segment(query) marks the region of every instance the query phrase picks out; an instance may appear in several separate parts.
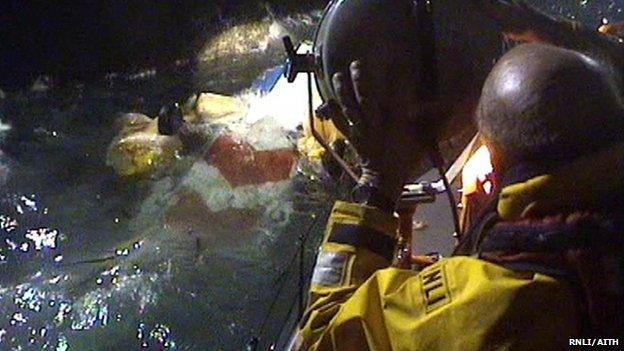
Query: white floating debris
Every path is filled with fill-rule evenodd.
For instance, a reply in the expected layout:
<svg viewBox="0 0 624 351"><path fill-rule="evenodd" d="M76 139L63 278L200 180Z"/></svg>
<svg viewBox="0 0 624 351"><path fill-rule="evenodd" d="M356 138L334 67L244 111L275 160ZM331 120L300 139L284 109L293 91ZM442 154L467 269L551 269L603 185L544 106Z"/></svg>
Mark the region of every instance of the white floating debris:
<svg viewBox="0 0 624 351"><path fill-rule="evenodd" d="M19 312L16 312L12 317L11 321L10 322L11 325L22 325L26 323L27 323L27 318Z"/></svg>
<svg viewBox="0 0 624 351"><path fill-rule="evenodd" d="M35 246L35 250L39 251L43 249L44 247L54 249L56 248L56 239L58 235L58 231L53 229L47 228L39 228L37 229L32 229L27 231L25 237L33 241Z"/></svg>
<svg viewBox="0 0 624 351"><path fill-rule="evenodd" d="M27 287L24 291L22 288L18 288L18 294L16 294L14 301L16 305L23 309L27 309L32 311L39 312L46 299L46 293L31 287Z"/></svg>
<svg viewBox="0 0 624 351"><path fill-rule="evenodd" d="M17 244L11 240L7 238L6 237L5 242L10 250L12 251L16 249L17 248Z"/></svg>
<svg viewBox="0 0 624 351"><path fill-rule="evenodd" d="M143 243L142 239L141 241L138 241L133 244L134 251L135 250L136 250L140 249Z"/></svg>
<svg viewBox="0 0 624 351"><path fill-rule="evenodd" d="M37 211L37 205L35 201L25 196L21 196L20 199L20 200L24 205L25 206L32 211Z"/></svg>
<svg viewBox="0 0 624 351"><path fill-rule="evenodd" d="M4 215L0 215L0 228L8 233L14 230L18 227L18 221L10 217Z"/></svg>
<svg viewBox="0 0 624 351"><path fill-rule="evenodd" d="M57 325L61 325L64 321L67 316L68 316L72 309L70 304L66 302L62 302L59 304L59 308L57 313L55 317L54 316L54 321Z"/></svg>
<svg viewBox="0 0 624 351"><path fill-rule="evenodd" d="M60 336L58 339L58 342L55 351L65 351L69 350L69 345L66 338L64 336Z"/></svg>
<svg viewBox="0 0 624 351"><path fill-rule="evenodd" d="M116 276L119 274L120 266L118 265L114 266L111 269L103 271L101 274L103 276Z"/></svg>
<svg viewBox="0 0 624 351"><path fill-rule="evenodd" d="M115 252L116 256L127 256L129 254L129 250L127 249L117 249Z"/></svg>

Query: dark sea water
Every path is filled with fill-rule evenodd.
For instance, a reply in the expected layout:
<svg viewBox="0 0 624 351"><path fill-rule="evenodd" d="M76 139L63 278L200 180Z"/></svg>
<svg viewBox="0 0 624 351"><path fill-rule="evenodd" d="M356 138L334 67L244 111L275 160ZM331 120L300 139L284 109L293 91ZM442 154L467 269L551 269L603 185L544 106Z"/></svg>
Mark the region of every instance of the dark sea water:
<svg viewBox="0 0 624 351"><path fill-rule="evenodd" d="M277 340L296 299L298 289L298 254L302 235L306 236L304 273L307 277L331 198L324 185L310 178L316 171L300 170L292 180L268 196L265 205L270 208L250 235L239 238L235 223L227 236L215 241L198 253L194 243L164 226L165 211L180 182L195 177L210 179L211 174L191 173L190 166L196 161L193 155L180 158L172 171L157 179L121 180L105 163L106 149L114 136L113 121L116 113L134 105L140 110L142 102L136 100L171 82L156 76L146 82L132 83L129 87L85 86L10 94L2 100L2 116L16 112L19 119L32 121L33 128L18 135L6 131L2 160L3 184L0 208L0 350L231 350L242 349L249 338L259 336L265 346ZM278 299L269 312L276 290L282 285Z"/></svg>
<svg viewBox="0 0 624 351"><path fill-rule="evenodd" d="M148 70L133 76L112 75L93 82L57 85L42 78L36 87L0 94L0 264L0 350L242 350L251 337L259 337L261 350L284 339L288 316L296 316L301 262L307 280L328 211L339 190L324 180L318 169L302 161L293 180L278 188L266 190L265 211L250 235L240 236L241 231L234 223L231 232L197 251L195 241L167 227L164 222L165 212L183 182L201 182L212 177L197 166L197 156L181 156L169 170L157 178L125 180L119 178L106 164L106 151L115 134L114 123L118 113L135 111L154 115L160 106L174 100L180 101L196 92L198 76L204 79L201 88L232 93L252 84L249 79L283 59L271 45L268 51L259 50L256 58L246 56L237 61L219 61L222 66L200 73L184 65L164 73ZM580 19L590 24L623 19L620 1L560 1L544 8L550 12ZM305 254L302 262L298 255L301 250Z"/></svg>
<svg viewBox="0 0 624 351"><path fill-rule="evenodd" d="M246 221L244 212L228 214L232 231L198 246L197 241L168 227L164 220L182 182L198 183L214 181L214 174L198 165L204 165L197 155L182 155L168 171L150 179L121 179L106 163L106 151L116 132L114 124L119 112L142 112L153 116L160 106L171 101L182 101L196 91L193 80L198 71L182 65L165 73L149 70L126 76L110 75L96 82L57 85L43 76L32 88L3 94L0 104L1 138L0 177L2 192L0 199L0 350L240 350L253 337L258 337L264 349L284 338L287 319L297 311L301 263L306 282L335 189L318 178L318 169L302 161L293 179L258 191L263 210L257 223L243 235L237 223ZM231 62L241 72L227 81L221 74L208 84L219 92L233 92L232 84L251 86L251 79L284 59L280 49L272 44L251 56L237 55L249 65ZM206 189L215 196L228 197L227 188ZM266 135L268 142L293 136ZM252 199L238 207L255 206ZM298 256L302 250L305 256L302 262ZM263 99L258 96L254 100L257 105Z"/></svg>

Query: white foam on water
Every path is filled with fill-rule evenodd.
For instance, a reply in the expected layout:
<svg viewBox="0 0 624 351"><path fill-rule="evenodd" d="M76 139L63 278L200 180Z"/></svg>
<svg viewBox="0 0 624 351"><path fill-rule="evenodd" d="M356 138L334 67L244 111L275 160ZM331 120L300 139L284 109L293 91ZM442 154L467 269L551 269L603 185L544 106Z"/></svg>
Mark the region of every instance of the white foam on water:
<svg viewBox="0 0 624 351"><path fill-rule="evenodd" d="M201 159L200 161L196 162L184 178L181 185L198 193L212 212L218 212L228 208L243 209L249 209L265 207L273 207L280 202L284 192L289 188L289 181L272 182L259 185L249 185L234 187L222 176L220 171L215 167L210 165Z"/></svg>
<svg viewBox="0 0 624 351"><path fill-rule="evenodd" d="M245 118L245 121L250 124L256 123L264 118L270 117L278 125L286 130L294 130L308 119L308 91L307 76L304 74L299 74L293 83L289 83L285 77L281 77L270 92L266 94L262 94L250 92L245 93L240 97L247 102L249 106L249 112ZM313 108L317 107L321 104L321 100L317 92L316 85L314 81L312 83ZM304 53L311 51L311 45L303 43L298 49L298 53Z"/></svg>

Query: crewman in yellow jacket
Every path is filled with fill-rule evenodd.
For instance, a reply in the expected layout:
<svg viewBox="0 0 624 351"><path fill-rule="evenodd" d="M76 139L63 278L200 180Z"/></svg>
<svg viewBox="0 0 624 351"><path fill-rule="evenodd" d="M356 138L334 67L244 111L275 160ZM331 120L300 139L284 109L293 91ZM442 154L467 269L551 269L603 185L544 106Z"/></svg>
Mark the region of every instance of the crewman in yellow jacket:
<svg viewBox="0 0 624 351"><path fill-rule="evenodd" d="M384 119L376 113L374 92L366 82L366 63L351 63L349 80L338 72L333 81L343 116L357 129L353 143L364 160L362 180L352 202L337 202L333 208L312 278L307 310L288 346L290 350L550 350L570 348L570 339L589 337L605 338L622 337L622 258L624 222L624 107L607 73L597 62L577 52L538 44L526 44L513 49L498 62L485 83L476 116L479 131L492 153L494 167L500 177L500 192L472 227L462 235L454 256L417 271L390 268L399 224L394 207L411 168L423 155L426 146L399 112Z"/></svg>

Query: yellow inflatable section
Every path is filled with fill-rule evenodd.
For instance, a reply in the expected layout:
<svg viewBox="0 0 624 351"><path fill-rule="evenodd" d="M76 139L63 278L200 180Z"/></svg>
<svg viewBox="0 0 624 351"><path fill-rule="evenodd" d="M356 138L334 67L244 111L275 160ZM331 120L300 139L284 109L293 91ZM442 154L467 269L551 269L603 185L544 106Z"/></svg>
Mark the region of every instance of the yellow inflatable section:
<svg viewBox="0 0 624 351"><path fill-rule="evenodd" d="M109 146L106 162L122 177L140 177L153 175L157 171L170 165L173 161L183 150L183 144L177 136L167 136L158 134L158 118L153 119L145 115L136 113L129 113L121 116L116 122L116 129L120 131ZM238 98L209 93L200 94L185 110L185 121L196 124L205 123L217 120L227 120L241 118L246 112L246 105Z"/></svg>
<svg viewBox="0 0 624 351"><path fill-rule="evenodd" d="M304 135L298 142L298 148L301 154L311 160L320 160L326 151L322 146L315 138L312 134L309 119L306 119L304 126ZM321 120L316 117L313 119L314 128L319 135L328 145L332 145L336 141L344 138L343 134L337 129L331 120Z"/></svg>
<svg viewBox="0 0 624 351"><path fill-rule="evenodd" d="M166 136L158 134L157 119L152 119L145 115L133 113L123 115L118 122L120 130L118 136L114 139L109 147L107 155L107 165L111 166L120 176L141 176L151 174L159 167L168 165L182 149L182 144L177 136Z"/></svg>

